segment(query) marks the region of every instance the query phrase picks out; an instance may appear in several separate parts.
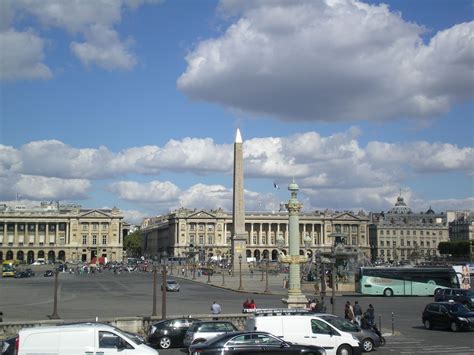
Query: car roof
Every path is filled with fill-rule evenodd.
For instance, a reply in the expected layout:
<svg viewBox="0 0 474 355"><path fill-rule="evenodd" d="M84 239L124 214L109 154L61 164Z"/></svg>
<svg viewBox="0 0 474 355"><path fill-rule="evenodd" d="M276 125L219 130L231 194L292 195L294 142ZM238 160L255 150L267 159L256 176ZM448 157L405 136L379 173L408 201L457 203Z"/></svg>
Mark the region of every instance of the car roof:
<svg viewBox="0 0 474 355"><path fill-rule="evenodd" d="M60 324L51 326L41 327L24 328L20 330L21 333L40 332L49 332L53 330L59 330L67 328L70 329L78 328L76 329L94 328L100 330L114 330L122 332L123 331L111 325L102 323L73 323L69 324Z"/></svg>

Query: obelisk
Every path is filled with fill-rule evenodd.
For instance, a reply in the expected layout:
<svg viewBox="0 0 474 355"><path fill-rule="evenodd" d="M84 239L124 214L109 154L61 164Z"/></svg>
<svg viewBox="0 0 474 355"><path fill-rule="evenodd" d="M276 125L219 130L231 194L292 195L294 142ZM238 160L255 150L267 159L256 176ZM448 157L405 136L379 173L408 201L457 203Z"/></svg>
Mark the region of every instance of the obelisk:
<svg viewBox="0 0 474 355"><path fill-rule="evenodd" d="M239 268L239 262L242 262L242 269L247 269L246 254L247 233L245 231L245 217L244 194L244 182L243 159L243 143L240 131L240 129L237 129L234 147L234 158L233 181L233 227L231 244L232 260L232 267L234 272L238 272Z"/></svg>

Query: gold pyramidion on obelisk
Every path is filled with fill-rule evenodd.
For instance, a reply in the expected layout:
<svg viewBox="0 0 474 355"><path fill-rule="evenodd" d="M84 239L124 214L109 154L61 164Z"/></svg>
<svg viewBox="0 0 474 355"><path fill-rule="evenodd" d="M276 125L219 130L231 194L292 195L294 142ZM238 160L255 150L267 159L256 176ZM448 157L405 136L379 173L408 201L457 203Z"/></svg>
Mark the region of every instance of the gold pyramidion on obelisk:
<svg viewBox="0 0 474 355"><path fill-rule="evenodd" d="M240 261L242 264L242 268L247 268L246 255L246 248L247 234L245 230L245 216L244 193L244 182L243 159L243 143L240 129L237 129L234 147L234 158L233 181L233 224L231 250L232 254L232 266L235 273L238 269Z"/></svg>

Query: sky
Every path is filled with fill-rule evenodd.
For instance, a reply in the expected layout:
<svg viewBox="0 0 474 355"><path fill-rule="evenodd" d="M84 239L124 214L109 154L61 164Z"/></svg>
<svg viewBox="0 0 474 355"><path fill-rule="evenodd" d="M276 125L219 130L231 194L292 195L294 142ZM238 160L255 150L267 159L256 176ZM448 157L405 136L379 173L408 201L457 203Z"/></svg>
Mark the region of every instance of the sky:
<svg viewBox="0 0 474 355"><path fill-rule="evenodd" d="M473 0L362 1L348 0L36 0L0 0L0 203L38 205L40 201L80 204L85 208L120 208L129 223L140 223L143 218L163 214L180 207L232 210L233 141L238 127L244 140L245 206L248 211L277 211L281 202L289 200L288 184L294 179L300 188L299 197L305 211L330 209L375 212L390 210L400 193L414 212L474 209L474 8Z"/></svg>

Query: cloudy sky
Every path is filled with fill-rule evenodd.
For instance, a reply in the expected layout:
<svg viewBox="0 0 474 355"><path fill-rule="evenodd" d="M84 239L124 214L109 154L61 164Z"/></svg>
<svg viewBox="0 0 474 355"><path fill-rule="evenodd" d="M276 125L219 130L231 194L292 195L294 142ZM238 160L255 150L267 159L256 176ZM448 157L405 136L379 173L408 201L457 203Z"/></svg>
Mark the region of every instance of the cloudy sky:
<svg viewBox="0 0 474 355"><path fill-rule="evenodd" d="M474 3L470 0L367 1L339 0L155 0L0 0L0 201L34 204L45 200L78 203L87 208L120 207L130 222L139 223L143 217L161 214L178 207L232 209L232 150L236 129L240 127L244 141L246 210L277 210L280 202L289 199L287 184L294 178L299 185L305 211L318 209L379 211L390 209L400 191L413 210L474 209Z"/></svg>

